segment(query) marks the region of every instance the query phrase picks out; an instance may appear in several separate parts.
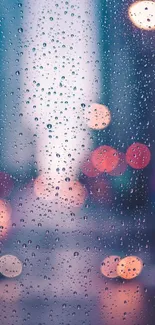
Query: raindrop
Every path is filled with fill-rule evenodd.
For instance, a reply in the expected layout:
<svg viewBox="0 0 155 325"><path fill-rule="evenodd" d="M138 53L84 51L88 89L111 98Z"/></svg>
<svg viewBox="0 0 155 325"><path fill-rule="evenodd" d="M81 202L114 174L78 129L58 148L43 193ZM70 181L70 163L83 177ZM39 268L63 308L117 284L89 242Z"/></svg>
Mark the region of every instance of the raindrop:
<svg viewBox="0 0 155 325"><path fill-rule="evenodd" d="M23 32L23 28L18 28L18 32L21 33Z"/></svg>
<svg viewBox="0 0 155 325"><path fill-rule="evenodd" d="M74 252L74 256L76 257L79 256L79 252Z"/></svg>

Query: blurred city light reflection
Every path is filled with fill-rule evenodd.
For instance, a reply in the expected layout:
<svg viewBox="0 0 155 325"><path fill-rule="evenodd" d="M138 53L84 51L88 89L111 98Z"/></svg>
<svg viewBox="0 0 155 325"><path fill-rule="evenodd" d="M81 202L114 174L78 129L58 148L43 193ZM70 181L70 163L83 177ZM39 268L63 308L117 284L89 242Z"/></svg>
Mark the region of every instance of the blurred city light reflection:
<svg viewBox="0 0 155 325"><path fill-rule="evenodd" d="M101 268L101 273L105 276L109 278L114 278L118 277L117 268L118 264L120 260L120 257L118 256L109 256L105 258L102 263Z"/></svg>
<svg viewBox="0 0 155 325"><path fill-rule="evenodd" d="M104 146L100 146L100 147L93 151L92 156L92 162L95 168L99 170L101 172L110 172L115 169L119 162L119 158L117 150L109 146L105 145Z"/></svg>
<svg viewBox="0 0 155 325"><path fill-rule="evenodd" d="M119 261L117 268L117 272L118 276L123 277L121 278L129 280L134 278L138 276L141 272L143 268L143 264L142 260L138 257L134 256L127 256Z"/></svg>
<svg viewBox="0 0 155 325"><path fill-rule="evenodd" d="M146 167L149 163L151 159L151 154L149 149L145 144L139 143L134 143L127 149L126 156L126 160L129 165L133 168L138 169L142 169Z"/></svg>
<svg viewBox="0 0 155 325"><path fill-rule="evenodd" d="M67 182L62 182L60 185L60 199L61 203L67 205L67 206L78 207L82 206L87 196L87 191L85 187L78 181L69 181Z"/></svg>
<svg viewBox="0 0 155 325"><path fill-rule="evenodd" d="M97 130L104 129L110 124L111 118L111 114L108 108L104 105L99 104L95 103L94 103L87 109L85 114L86 122L89 128L95 129Z"/></svg>
<svg viewBox="0 0 155 325"><path fill-rule="evenodd" d="M83 205L84 202L87 196L87 191L85 187L78 181L73 181L68 178L67 177L65 181L61 180L58 181L59 177L60 176L58 176L55 181L52 177L45 175L41 175L37 177L37 178L34 182L34 193L39 197L45 200L56 200L59 202L59 206L67 205L68 206L77 207Z"/></svg>
<svg viewBox="0 0 155 325"><path fill-rule="evenodd" d="M36 196L41 198L45 200L51 200L55 198L55 195L57 191L56 188L56 180L53 178L49 176L51 175L42 174L37 177L34 182L34 192Z"/></svg>
<svg viewBox="0 0 155 325"><path fill-rule="evenodd" d="M11 255L4 255L0 257L0 273L4 276L9 278L13 278L19 276L21 274L22 270L22 264L20 260L15 256Z"/></svg>
<svg viewBox="0 0 155 325"><path fill-rule="evenodd" d="M130 19L135 26L141 29L148 30L154 30L155 28L155 2L150 0L148 1L137 1L130 6L128 10L128 14Z"/></svg>
<svg viewBox="0 0 155 325"><path fill-rule="evenodd" d="M100 173L93 165L91 158L91 153L86 160L85 158L85 160L82 164L81 169L84 175L88 176L89 177L93 177L93 178L98 176Z"/></svg>

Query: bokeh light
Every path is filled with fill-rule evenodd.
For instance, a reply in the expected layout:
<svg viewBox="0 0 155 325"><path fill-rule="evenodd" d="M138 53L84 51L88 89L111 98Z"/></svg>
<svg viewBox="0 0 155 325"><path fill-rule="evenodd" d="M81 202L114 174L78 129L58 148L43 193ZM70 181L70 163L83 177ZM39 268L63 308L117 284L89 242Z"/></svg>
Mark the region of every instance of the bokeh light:
<svg viewBox="0 0 155 325"><path fill-rule="evenodd" d="M61 203L70 207L78 207L82 206L88 194L86 189L79 181L75 181L69 180L70 181L65 182L67 181L62 182L60 188L60 194L59 196L60 202L63 202Z"/></svg>
<svg viewBox="0 0 155 325"><path fill-rule="evenodd" d="M148 30L154 30L155 28L155 2L153 1L137 1L130 6L128 10L128 14L130 19L135 26L141 29Z"/></svg>
<svg viewBox="0 0 155 325"><path fill-rule="evenodd" d="M101 129L105 129L109 124L111 120L111 114L109 110L105 105L94 103L94 105L93 103L87 111L86 109L85 119L86 117L86 122L89 128L95 129L97 130Z"/></svg>
<svg viewBox="0 0 155 325"><path fill-rule="evenodd" d="M120 260L117 267L117 272L118 276L119 276L125 279L129 280L134 278L138 276L141 272L143 268L143 264L142 260L138 257L134 256L129 256Z"/></svg>
<svg viewBox="0 0 155 325"><path fill-rule="evenodd" d="M117 271L117 267L120 260L120 257L118 256L110 256L106 257L103 261L100 270L101 268L101 273L105 276L109 278L114 278L118 277Z"/></svg>
<svg viewBox="0 0 155 325"><path fill-rule="evenodd" d="M81 167L81 171L84 172L82 173L88 177L97 177L100 173L94 166L91 160L91 153L88 158L87 156L87 158L83 163Z"/></svg>
<svg viewBox="0 0 155 325"><path fill-rule="evenodd" d="M0 237L2 237L2 238L6 236L11 227L11 216L12 210L10 204L5 200L0 199Z"/></svg>
<svg viewBox="0 0 155 325"><path fill-rule="evenodd" d="M149 163L151 158L151 154L149 149L145 144L139 143L134 143L127 149L126 156L126 160L129 165L133 168L138 169L142 169L146 167Z"/></svg>
<svg viewBox="0 0 155 325"><path fill-rule="evenodd" d="M44 174L42 174L37 177L34 182L34 192L36 196L46 200L50 200L55 198L55 195L57 191L56 188L56 181L54 181L54 179L48 175Z"/></svg>
<svg viewBox="0 0 155 325"><path fill-rule="evenodd" d="M106 145L98 147L96 150L93 151L92 156L92 162L95 168L101 172L110 172L115 169L118 164L119 160L118 151L113 148L109 146Z"/></svg>
<svg viewBox="0 0 155 325"><path fill-rule="evenodd" d="M22 264L20 260L15 256L11 255L4 255L0 257L0 273L4 276L9 278L13 278L19 276L21 274L22 270Z"/></svg>
<svg viewBox="0 0 155 325"><path fill-rule="evenodd" d="M120 325L124 324L128 325L135 324L143 324L142 319L142 312L144 305L144 296L142 287L135 282L116 283L110 280L103 284L102 291L100 301L101 314L102 320L102 324L109 325Z"/></svg>
<svg viewBox="0 0 155 325"><path fill-rule="evenodd" d="M14 184L11 176L8 174L4 172L0 172L0 197L5 197L9 196L9 195L11 192L13 188Z"/></svg>
<svg viewBox="0 0 155 325"><path fill-rule="evenodd" d="M126 157L124 153L120 152L118 152L119 161L118 164L115 169L114 169L110 172L108 173L112 176L120 176L124 174L127 168Z"/></svg>

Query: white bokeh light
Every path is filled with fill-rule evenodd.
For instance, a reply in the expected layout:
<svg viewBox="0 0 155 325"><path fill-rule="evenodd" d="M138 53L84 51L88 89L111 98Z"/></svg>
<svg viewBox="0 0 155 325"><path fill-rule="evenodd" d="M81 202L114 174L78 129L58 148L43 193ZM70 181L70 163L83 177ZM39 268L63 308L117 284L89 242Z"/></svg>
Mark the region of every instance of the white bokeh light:
<svg viewBox="0 0 155 325"><path fill-rule="evenodd" d="M134 3L129 7L128 12L128 14L130 19L135 26L141 29L148 30L154 30L155 28L155 2L153 1L139 1Z"/></svg>

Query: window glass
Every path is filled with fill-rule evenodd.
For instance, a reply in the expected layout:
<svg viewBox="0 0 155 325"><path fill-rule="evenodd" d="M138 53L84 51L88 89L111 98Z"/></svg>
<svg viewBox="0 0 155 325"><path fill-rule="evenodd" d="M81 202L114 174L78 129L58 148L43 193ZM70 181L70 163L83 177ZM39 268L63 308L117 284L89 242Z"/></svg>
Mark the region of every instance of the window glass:
<svg viewBox="0 0 155 325"><path fill-rule="evenodd" d="M0 75L0 239L0 324L5 325L71 325L75 324L90 325L154 325L155 269L154 247L155 157L154 153L155 143L155 56L154 52L155 36L155 2L142 0L137 1L79 0L34 0L20 1L2 0L0 4L0 60L1 64Z"/></svg>

